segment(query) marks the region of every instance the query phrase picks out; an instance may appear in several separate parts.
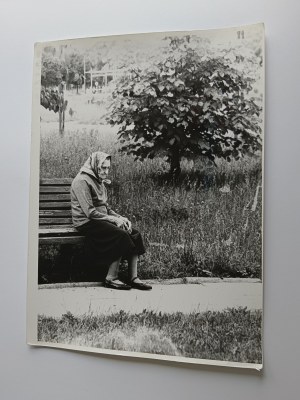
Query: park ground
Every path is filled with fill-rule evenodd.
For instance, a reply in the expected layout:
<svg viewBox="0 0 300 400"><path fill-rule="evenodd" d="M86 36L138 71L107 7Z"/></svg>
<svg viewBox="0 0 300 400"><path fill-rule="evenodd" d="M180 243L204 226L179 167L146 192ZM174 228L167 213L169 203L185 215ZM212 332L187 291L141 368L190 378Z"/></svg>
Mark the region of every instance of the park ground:
<svg viewBox="0 0 300 400"><path fill-rule="evenodd" d="M152 292L133 291L117 291L93 284L78 284L44 285L39 288L37 306L39 315L38 326L38 339L42 342L48 342L95 348L173 355L196 358L253 363L261 364L262 282L255 279L238 279L224 280L204 279L196 284L166 284L154 282Z"/></svg>
<svg viewBox="0 0 300 400"><path fill-rule="evenodd" d="M139 275L144 280L154 280L153 290L148 293L133 290L128 293L119 292L100 287L41 287L38 292L38 341L48 343L70 344L95 348L132 351L206 359L243 362L260 364L262 359L261 340L262 312L261 255L262 235L261 156L246 157L242 160L229 163L220 160L214 167L204 160L182 161L182 173L176 183L168 178L168 164L162 159L136 161L130 156L118 152L117 127L107 126L105 103L107 99L83 94L69 93L64 134L58 134L57 116L52 112L41 109L41 152L40 173L43 178L74 177L92 151L102 150L112 155L111 185L108 189L111 206L121 214L126 215L143 234L148 253L140 259ZM224 280L199 284L161 285L160 280L186 278L218 277ZM48 253L39 255L53 260L60 249L49 249ZM226 278L248 278L239 283L227 282Z"/></svg>
<svg viewBox="0 0 300 400"><path fill-rule="evenodd" d="M42 178L54 178L75 177L83 163L93 151L102 150L112 155L111 184L108 188L110 206L121 214L127 216L142 233L147 247L147 252L140 262L140 276L144 279L170 279L188 276L261 278L262 233L261 156L249 157L233 162L218 161L216 166L211 165L203 159L182 161L182 174L176 182L169 179L168 171L169 166L164 159L158 158L153 160L135 161L133 157L119 152L119 144L117 136L117 127L111 128L106 121L106 96L68 93L68 104L64 134L58 134L57 115L41 107L41 143L40 174Z"/></svg>

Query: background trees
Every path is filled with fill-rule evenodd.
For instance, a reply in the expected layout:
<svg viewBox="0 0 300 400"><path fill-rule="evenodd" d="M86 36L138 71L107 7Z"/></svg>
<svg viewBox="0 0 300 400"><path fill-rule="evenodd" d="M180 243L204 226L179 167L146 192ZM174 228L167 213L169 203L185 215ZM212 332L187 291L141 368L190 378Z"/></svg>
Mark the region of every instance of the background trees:
<svg viewBox="0 0 300 400"><path fill-rule="evenodd" d="M54 56L53 55L48 53L44 53L42 57L41 74L41 83L44 88L56 86L62 81L63 75L66 72L63 64L59 58Z"/></svg>

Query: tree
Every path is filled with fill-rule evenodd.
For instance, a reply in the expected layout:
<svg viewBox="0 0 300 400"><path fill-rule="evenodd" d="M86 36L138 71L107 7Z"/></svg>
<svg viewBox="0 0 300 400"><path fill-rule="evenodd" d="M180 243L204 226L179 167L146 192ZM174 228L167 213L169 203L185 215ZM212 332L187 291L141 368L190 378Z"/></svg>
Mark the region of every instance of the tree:
<svg viewBox="0 0 300 400"><path fill-rule="evenodd" d="M83 56L74 51L73 52L65 55L65 59L63 64L66 72L66 77L67 89L69 89L69 85L71 84L75 84L77 88L77 94L78 92L78 87L82 82L82 77L84 73L83 58Z"/></svg>
<svg viewBox="0 0 300 400"><path fill-rule="evenodd" d="M60 103L61 101L60 96L57 90L50 90L43 87L41 88L40 97L40 104L45 108L55 112L56 114L59 110Z"/></svg>
<svg viewBox="0 0 300 400"><path fill-rule="evenodd" d="M64 71L63 68L62 62L56 57L51 54L45 53L42 55L41 76L41 83L45 88L50 87L57 86L62 80Z"/></svg>
<svg viewBox="0 0 300 400"><path fill-rule="evenodd" d="M238 62L242 61L231 51L227 52L228 57L216 52L211 52L201 43L193 41L190 36L181 38L168 38L168 47L161 60L144 69L134 68L128 77L121 80L113 94L113 100L109 122L113 125L119 125L118 135L122 144L121 150L134 155L137 159L151 158L158 156L166 157L171 167L171 172L177 175L180 171L180 161L182 157L193 158L199 154L213 161L217 158L223 158L229 161L240 158L243 154L261 149L260 105L251 95L253 79L240 68L234 68L232 58Z"/></svg>
<svg viewBox="0 0 300 400"><path fill-rule="evenodd" d="M65 45L59 47L59 56L56 56L57 50L49 46L44 51L42 57L41 82L44 87L54 87L59 85L62 80L66 81L67 87L68 89L70 84L81 85L82 77L84 73L83 60L83 56L73 49L68 49Z"/></svg>

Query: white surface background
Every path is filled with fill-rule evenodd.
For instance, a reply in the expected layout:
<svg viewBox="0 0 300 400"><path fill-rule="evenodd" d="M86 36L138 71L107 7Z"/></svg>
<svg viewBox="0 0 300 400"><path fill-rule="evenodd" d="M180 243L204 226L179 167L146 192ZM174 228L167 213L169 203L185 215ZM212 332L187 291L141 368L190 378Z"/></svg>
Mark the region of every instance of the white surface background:
<svg viewBox="0 0 300 400"><path fill-rule="evenodd" d="M1 269L0 292L0 398L4 400L93 399L215 399L296 399L299 395L299 380L300 294L299 285L300 227L299 208L300 202L299 161L300 131L299 125L300 107L300 44L300 3L296 0L180 0L125 0L45 1L0 0L0 110L1 114L0 179L1 186L0 207L0 257ZM29 193L29 172L31 117L31 86L33 51L34 42L67 38L153 31L184 30L217 28L247 24L265 22L267 67L266 76L265 197L265 349L264 372L260 374L210 367L190 367L85 354L61 350L28 347L25 340L26 310L26 283Z"/></svg>

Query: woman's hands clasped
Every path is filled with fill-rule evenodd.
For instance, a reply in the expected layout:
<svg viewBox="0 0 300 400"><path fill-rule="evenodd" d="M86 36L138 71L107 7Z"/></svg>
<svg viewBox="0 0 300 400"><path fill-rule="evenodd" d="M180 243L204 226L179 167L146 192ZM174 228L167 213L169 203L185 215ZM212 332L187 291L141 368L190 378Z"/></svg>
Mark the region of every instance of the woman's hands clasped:
<svg viewBox="0 0 300 400"><path fill-rule="evenodd" d="M130 233L132 232L132 224L126 217L122 217L122 215L120 218L123 222L123 228Z"/></svg>
<svg viewBox="0 0 300 400"><path fill-rule="evenodd" d="M130 234L132 231L132 224L126 217L118 216L120 217L114 216L110 216L109 220L113 223L118 227L123 229L129 232Z"/></svg>

